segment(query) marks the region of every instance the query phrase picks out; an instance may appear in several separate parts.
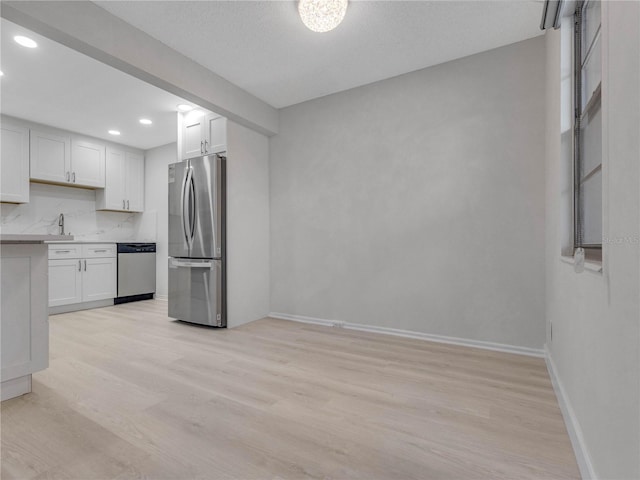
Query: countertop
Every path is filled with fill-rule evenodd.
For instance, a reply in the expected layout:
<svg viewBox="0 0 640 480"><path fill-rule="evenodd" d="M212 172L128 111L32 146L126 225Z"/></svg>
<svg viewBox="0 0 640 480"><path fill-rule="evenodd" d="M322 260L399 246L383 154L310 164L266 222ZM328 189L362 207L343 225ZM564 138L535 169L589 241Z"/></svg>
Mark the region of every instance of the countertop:
<svg viewBox="0 0 640 480"><path fill-rule="evenodd" d="M69 235L57 235L35 234L0 234L0 243L42 243L54 241L73 241L74 237Z"/></svg>
<svg viewBox="0 0 640 480"><path fill-rule="evenodd" d="M45 243L52 244L115 244L120 242L106 240L98 241L73 240L73 236L69 241L69 236L64 236L65 240L58 240L48 241Z"/></svg>

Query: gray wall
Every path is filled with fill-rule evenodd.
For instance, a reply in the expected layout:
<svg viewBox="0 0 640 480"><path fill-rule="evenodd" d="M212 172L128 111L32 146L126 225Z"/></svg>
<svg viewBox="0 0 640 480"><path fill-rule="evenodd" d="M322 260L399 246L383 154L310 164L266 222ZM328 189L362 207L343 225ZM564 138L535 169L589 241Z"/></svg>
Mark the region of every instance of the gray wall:
<svg viewBox="0 0 640 480"><path fill-rule="evenodd" d="M280 110L280 133L270 139L271 261L271 312L374 325L542 349L544 338L544 38L540 37Z"/></svg>
<svg viewBox="0 0 640 480"><path fill-rule="evenodd" d="M568 76L561 71L561 60L567 51L561 48L561 31L547 32L547 84L546 247L547 320L553 327L553 339L548 335L547 343L556 374L566 396L567 406L573 416L582 469L585 478L618 479L640 478L640 363L639 359L640 321L639 292L640 257L638 248L640 208L640 140L640 2L602 2L602 31L604 72L602 91L603 135L603 273L588 271L576 275L572 265L561 260L561 250L572 225L567 223L564 179L567 166L571 167L571 148L566 148L564 131L571 126L561 121L560 109L563 95L570 95L570 90L561 89L561 79ZM566 26L570 37L571 19Z"/></svg>

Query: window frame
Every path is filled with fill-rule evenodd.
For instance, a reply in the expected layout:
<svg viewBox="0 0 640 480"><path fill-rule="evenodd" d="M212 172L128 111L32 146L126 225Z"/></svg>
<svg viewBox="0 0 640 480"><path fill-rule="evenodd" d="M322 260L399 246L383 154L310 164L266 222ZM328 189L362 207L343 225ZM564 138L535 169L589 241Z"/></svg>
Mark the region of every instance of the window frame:
<svg viewBox="0 0 640 480"><path fill-rule="evenodd" d="M582 56L582 40L584 20L584 12L587 6L593 2L599 3L598 8L602 8L599 0L577 0L574 14L573 51L574 61L573 84L574 96L573 155L573 185L574 189L573 202L573 251L582 247L585 251L585 258L593 260L602 260L602 236L599 244L587 244L582 241L581 236L583 216L579 208L581 184L592 175L598 172L602 172L602 156L598 166L594 167L585 178L581 180L581 168L583 159L581 153L581 136L582 120L584 116L595 107L602 108L602 75L599 83L586 105L582 109L583 99L582 82L585 63L592 53L596 42L600 41L602 22L600 24L587 51L584 62ZM599 214L603 215L602 209Z"/></svg>

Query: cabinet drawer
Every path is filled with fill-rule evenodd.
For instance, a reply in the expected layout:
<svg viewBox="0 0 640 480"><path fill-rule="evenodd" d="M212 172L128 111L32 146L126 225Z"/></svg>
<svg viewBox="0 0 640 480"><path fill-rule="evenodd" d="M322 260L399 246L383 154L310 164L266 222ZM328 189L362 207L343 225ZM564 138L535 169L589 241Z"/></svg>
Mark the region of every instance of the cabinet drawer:
<svg viewBox="0 0 640 480"><path fill-rule="evenodd" d="M58 244L54 245L50 244L49 247L49 260L63 259L67 259L82 258L82 246L78 244Z"/></svg>
<svg viewBox="0 0 640 480"><path fill-rule="evenodd" d="M86 244L82 246L83 258L111 258L117 256L117 251L116 244Z"/></svg>

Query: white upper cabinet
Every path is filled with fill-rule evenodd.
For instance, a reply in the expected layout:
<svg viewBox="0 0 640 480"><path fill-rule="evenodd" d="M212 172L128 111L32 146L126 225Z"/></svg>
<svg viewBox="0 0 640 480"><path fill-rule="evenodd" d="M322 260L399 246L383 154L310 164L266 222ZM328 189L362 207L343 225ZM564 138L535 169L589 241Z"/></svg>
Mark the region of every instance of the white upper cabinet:
<svg viewBox="0 0 640 480"><path fill-rule="evenodd" d="M205 119L205 142L204 146L205 154L225 152L227 147L226 122L226 118L215 114L208 114Z"/></svg>
<svg viewBox="0 0 640 480"><path fill-rule="evenodd" d="M98 210L107 210L140 212L144 211L144 157L138 154L107 147L106 152L106 166L105 189L96 191L96 202Z"/></svg>
<svg viewBox="0 0 640 480"><path fill-rule="evenodd" d="M25 127L19 126L3 120L1 125L0 146L0 202L21 203L25 203L29 202L29 129Z"/></svg>
<svg viewBox="0 0 640 480"><path fill-rule="evenodd" d="M55 134L40 130L31 129L30 138L30 165L31 179L33 180L56 183L72 183L70 144L70 137Z"/></svg>
<svg viewBox="0 0 640 480"><path fill-rule="evenodd" d="M127 204L127 210L137 212L143 212L144 208L144 156L128 152L125 154L125 184Z"/></svg>
<svg viewBox="0 0 640 480"><path fill-rule="evenodd" d="M31 130L30 140L31 180L42 182L61 184L69 186L104 188L105 182L105 146L38 128Z"/></svg>
<svg viewBox="0 0 640 480"><path fill-rule="evenodd" d="M183 118L182 127L180 132L182 149L181 154L181 159L184 160L208 154L217 153L226 151L226 118L215 114L212 113L198 116L191 114L186 114Z"/></svg>
<svg viewBox="0 0 640 480"><path fill-rule="evenodd" d="M204 154L205 116L202 115L198 116L192 114L185 116L182 128L182 158L183 160L200 156Z"/></svg>
<svg viewBox="0 0 640 480"><path fill-rule="evenodd" d="M101 188L105 188L105 146L99 144L81 140L72 139L71 146L71 161L73 177L76 183L80 185Z"/></svg>
<svg viewBox="0 0 640 480"><path fill-rule="evenodd" d="M110 210L123 211L126 209L125 186L125 173L124 169L125 153L124 151L111 148L106 148L105 186L104 190L96 192L96 202L98 210Z"/></svg>

